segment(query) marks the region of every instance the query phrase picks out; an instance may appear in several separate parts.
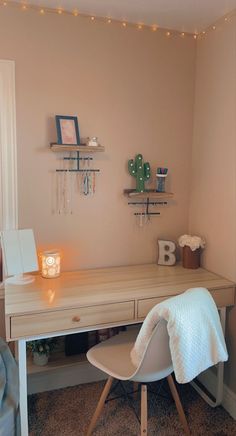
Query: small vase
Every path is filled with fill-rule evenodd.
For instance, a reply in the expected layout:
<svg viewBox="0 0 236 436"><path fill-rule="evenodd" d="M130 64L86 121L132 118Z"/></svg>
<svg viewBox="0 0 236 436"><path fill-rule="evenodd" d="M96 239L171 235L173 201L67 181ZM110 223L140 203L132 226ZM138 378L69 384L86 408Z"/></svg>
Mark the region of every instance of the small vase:
<svg viewBox="0 0 236 436"><path fill-rule="evenodd" d="M35 365L42 366L47 365L48 361L48 355L44 354L40 354L36 352L34 352L33 355L33 362Z"/></svg>
<svg viewBox="0 0 236 436"><path fill-rule="evenodd" d="M166 176L168 175L160 174L161 175L157 174L156 174L156 179L157 177L156 182L157 182L156 187L156 192L165 192L165 184Z"/></svg>
<svg viewBox="0 0 236 436"><path fill-rule="evenodd" d="M196 269L200 267L200 253L201 249L199 248L193 252L189 246L184 246L183 249L183 267L186 268L192 269Z"/></svg>

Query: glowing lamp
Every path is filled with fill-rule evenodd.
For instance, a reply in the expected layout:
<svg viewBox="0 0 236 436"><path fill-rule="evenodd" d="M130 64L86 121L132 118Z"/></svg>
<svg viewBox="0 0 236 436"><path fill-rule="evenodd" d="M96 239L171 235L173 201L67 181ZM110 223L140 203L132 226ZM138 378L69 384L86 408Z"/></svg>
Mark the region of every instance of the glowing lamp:
<svg viewBox="0 0 236 436"><path fill-rule="evenodd" d="M46 251L42 253L42 277L47 278L55 278L59 276L60 274L60 253L57 251Z"/></svg>

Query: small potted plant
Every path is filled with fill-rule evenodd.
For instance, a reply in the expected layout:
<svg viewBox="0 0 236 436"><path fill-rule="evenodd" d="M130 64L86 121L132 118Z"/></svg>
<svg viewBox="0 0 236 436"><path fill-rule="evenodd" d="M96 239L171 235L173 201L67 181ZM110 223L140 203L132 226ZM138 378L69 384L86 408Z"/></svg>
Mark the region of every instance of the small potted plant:
<svg viewBox="0 0 236 436"><path fill-rule="evenodd" d="M57 342L57 338L49 338L45 339L41 339L33 341L29 341L27 344L27 349L31 351L33 356L33 361L35 365L43 366L47 364L48 362L49 356L52 350L54 349Z"/></svg>
<svg viewBox="0 0 236 436"><path fill-rule="evenodd" d="M201 251L205 246L205 240L201 237L197 236L193 236L185 234L185 235L180 236L178 241L181 248L182 246L183 250L183 267L186 268L195 269L199 267L200 265L200 257Z"/></svg>

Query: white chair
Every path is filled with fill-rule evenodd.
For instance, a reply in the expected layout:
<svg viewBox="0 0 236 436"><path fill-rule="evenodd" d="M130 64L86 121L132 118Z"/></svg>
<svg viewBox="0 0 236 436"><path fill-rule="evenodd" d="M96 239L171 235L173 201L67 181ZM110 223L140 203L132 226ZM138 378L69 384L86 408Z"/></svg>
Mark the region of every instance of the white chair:
<svg viewBox="0 0 236 436"><path fill-rule="evenodd" d="M169 347L169 338L166 326L166 321L160 320L156 326L146 346L146 350L138 367L134 366L130 357L130 353L134 345L137 334L137 330L131 330L120 334L100 343L89 350L87 354L87 358L91 364L103 371L109 376L93 416L87 432L87 436L91 435L94 429L112 385L113 379L123 380L128 380L141 383L141 435L147 436L147 388L146 383L160 380L166 377L173 397L175 402L178 413L186 434L190 436L190 431L188 425L178 393L171 375L173 369Z"/></svg>

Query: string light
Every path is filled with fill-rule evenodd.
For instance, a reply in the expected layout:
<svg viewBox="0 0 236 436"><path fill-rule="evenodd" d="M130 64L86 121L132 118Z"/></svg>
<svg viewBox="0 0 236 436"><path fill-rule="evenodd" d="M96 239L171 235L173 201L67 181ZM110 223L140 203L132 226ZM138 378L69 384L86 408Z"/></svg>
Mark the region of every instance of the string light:
<svg viewBox="0 0 236 436"><path fill-rule="evenodd" d="M45 9L30 4L24 4L23 2L17 6L24 11L30 9L35 10L42 15L46 13L46 12L51 13L56 13L60 15L64 14L64 13L68 15L72 15L76 17L79 15L83 17L90 18L91 22L95 21L95 16L90 16L85 14L81 14L76 10L70 11L64 10L60 8L56 9L49 8ZM123 28L125 28L129 25L132 27L136 26L136 29L141 30L145 28L150 28L154 32L156 32L159 26L155 24L151 25L137 24L128 23L124 21L115 20L111 20L111 18L101 18L103 17L97 19L104 22L109 24L113 23L122 25ZM182 32L175 31L169 32L171 31L166 31L165 34L168 37L178 35L184 38L185 36L192 37L197 40L198 34L194 34ZM221 18L216 24L224 22L229 22L232 17L236 15L232 13L227 16ZM0 4L5 7L12 3L7 1L2 1L0 0ZM208 27L207 32L211 30L215 31L217 28L215 24ZM206 35L206 29L200 33L200 36ZM13 2L15 7L16 6L15 2ZM163 28L162 31L163 33L165 31ZM26 2L26 0L22 0Z"/></svg>

